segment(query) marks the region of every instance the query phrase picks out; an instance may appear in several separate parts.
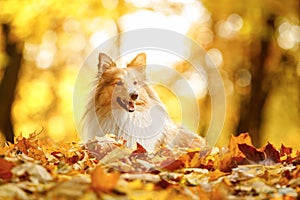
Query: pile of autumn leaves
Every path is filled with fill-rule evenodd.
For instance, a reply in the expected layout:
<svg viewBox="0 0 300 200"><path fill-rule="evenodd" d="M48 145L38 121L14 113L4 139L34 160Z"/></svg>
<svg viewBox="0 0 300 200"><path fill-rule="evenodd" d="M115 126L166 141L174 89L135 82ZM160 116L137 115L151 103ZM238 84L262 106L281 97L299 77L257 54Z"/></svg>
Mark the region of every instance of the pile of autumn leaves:
<svg viewBox="0 0 300 200"><path fill-rule="evenodd" d="M131 199L236 199L243 197L254 199L296 199L300 191L300 152L284 146L277 150L269 143L264 147L257 149L252 145L251 139L247 133L231 138L228 148L182 149L172 150L164 147L153 153L148 153L140 144L136 150L129 149L124 146L125 142L108 135L90 142L84 145L76 143L55 143L48 138L39 140L36 134L32 134L29 138L17 137L15 144L9 144L0 149L0 199L122 199L126 198Z"/></svg>

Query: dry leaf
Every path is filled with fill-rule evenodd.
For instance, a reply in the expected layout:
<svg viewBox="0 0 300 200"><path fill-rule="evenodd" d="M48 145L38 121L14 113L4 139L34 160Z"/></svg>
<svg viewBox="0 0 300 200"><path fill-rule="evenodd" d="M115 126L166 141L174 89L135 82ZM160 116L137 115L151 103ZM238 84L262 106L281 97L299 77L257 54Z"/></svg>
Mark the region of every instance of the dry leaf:
<svg viewBox="0 0 300 200"><path fill-rule="evenodd" d="M238 144L238 147L241 152L245 155L248 160L249 160L250 164L258 163L262 161L266 158L264 153L260 151L258 151L255 147L245 144Z"/></svg>
<svg viewBox="0 0 300 200"><path fill-rule="evenodd" d="M168 159L166 160L161 163L161 167L169 171L175 171L175 170L183 168L185 165L184 161L179 159Z"/></svg>
<svg viewBox="0 0 300 200"><path fill-rule="evenodd" d="M244 157L243 153L241 152L238 146L238 144L247 144L249 146L253 146L252 144L250 135L247 133L243 133L239 135L235 137L236 136L231 136L230 142L229 145L229 150L231 153L233 158L234 157Z"/></svg>
<svg viewBox="0 0 300 200"><path fill-rule="evenodd" d="M141 145L138 143L137 144L137 149L131 153L136 154L140 154L147 153L146 149Z"/></svg>
<svg viewBox="0 0 300 200"><path fill-rule="evenodd" d="M29 163L24 163L13 168L12 171L13 174L18 177L27 175L28 173L29 177L29 181L30 180L35 183L45 182L50 181L53 179L51 175L49 173L43 166L36 164L28 162Z"/></svg>
<svg viewBox="0 0 300 200"><path fill-rule="evenodd" d="M120 174L117 172L112 172L110 173L105 171L102 166L97 166L93 171L91 174L92 183L91 184L91 188L96 192L99 194L100 194L103 192L109 192L113 190L116 186L119 179Z"/></svg>
<svg viewBox="0 0 300 200"><path fill-rule="evenodd" d="M292 148L288 147L287 147L282 144L280 150L280 156L284 156L285 155L290 156L292 152Z"/></svg>
<svg viewBox="0 0 300 200"><path fill-rule="evenodd" d="M9 199L30 199L26 193L15 184L11 183L3 185L0 185L0 199L6 200Z"/></svg>
<svg viewBox="0 0 300 200"><path fill-rule="evenodd" d="M273 145L269 143L264 147L263 153L264 151L266 158L266 160L269 160L263 164L270 164L268 165L278 163L280 162L280 155L279 151L277 151Z"/></svg>
<svg viewBox="0 0 300 200"><path fill-rule="evenodd" d="M147 153L141 145L135 151L124 146L125 142L118 142L114 137L106 136L82 146L77 143L55 143L50 140L37 140L36 136L32 135L28 138L18 137L15 144L10 144L3 149L0 161L0 199L95 199L99 198L110 199L136 199L145 198L152 199L154 194L155 198L169 199L224 199L272 199L276 196L282 199L295 199L300 192L299 186L300 182L300 153L282 145L279 152L270 142L264 148L256 149L251 143L251 139L247 133L232 138L228 148L209 148L198 151L186 149L179 149L175 150L164 147L159 149L155 152Z"/></svg>
<svg viewBox="0 0 300 200"><path fill-rule="evenodd" d="M209 173L209 180L212 181L216 180L223 176L227 175L230 173L226 173L221 171L217 169L215 170L214 171Z"/></svg>
<svg viewBox="0 0 300 200"><path fill-rule="evenodd" d="M2 158L0 158L0 179L3 179L7 181L10 180L13 174L12 174L11 170L15 165L14 163L7 161Z"/></svg>

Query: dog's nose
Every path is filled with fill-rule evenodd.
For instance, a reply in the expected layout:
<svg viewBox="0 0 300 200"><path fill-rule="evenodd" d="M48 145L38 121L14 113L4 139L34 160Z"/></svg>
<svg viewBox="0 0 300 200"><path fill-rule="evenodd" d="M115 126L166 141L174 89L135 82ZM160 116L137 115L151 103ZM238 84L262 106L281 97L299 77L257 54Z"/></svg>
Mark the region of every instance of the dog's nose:
<svg viewBox="0 0 300 200"><path fill-rule="evenodd" d="M138 98L138 94L135 92L130 94L130 98L133 100L136 100Z"/></svg>

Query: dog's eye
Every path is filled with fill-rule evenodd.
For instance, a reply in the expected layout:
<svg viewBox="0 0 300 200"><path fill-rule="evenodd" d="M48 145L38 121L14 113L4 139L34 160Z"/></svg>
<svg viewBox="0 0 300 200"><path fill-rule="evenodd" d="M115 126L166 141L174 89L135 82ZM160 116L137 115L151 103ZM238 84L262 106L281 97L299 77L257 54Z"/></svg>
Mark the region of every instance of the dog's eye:
<svg viewBox="0 0 300 200"><path fill-rule="evenodd" d="M116 82L116 85L121 86L123 85L123 82L120 80Z"/></svg>
<svg viewBox="0 0 300 200"><path fill-rule="evenodd" d="M134 85L138 85L136 84L139 82L135 81L133 83Z"/></svg>

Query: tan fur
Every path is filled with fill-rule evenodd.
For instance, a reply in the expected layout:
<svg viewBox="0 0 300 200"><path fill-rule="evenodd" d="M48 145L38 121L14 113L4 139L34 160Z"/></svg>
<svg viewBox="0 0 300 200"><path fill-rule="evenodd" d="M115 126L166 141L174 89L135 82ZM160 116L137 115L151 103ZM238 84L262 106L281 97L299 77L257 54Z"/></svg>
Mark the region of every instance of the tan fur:
<svg viewBox="0 0 300 200"><path fill-rule="evenodd" d="M172 122L160 100L155 92L146 82L146 76L145 72L146 62L146 53L138 54L127 66L127 68L117 68L115 63L109 57L104 54L100 53L98 67L98 78L95 89L92 91L83 120L83 130L86 141L97 136L103 136L109 133L114 134L119 138L125 139L128 147L135 148L137 142L143 146L148 151L153 151L160 146L165 145L175 148L180 147L191 147L189 148L202 147L205 145L204 139L191 132L184 129Z"/></svg>

